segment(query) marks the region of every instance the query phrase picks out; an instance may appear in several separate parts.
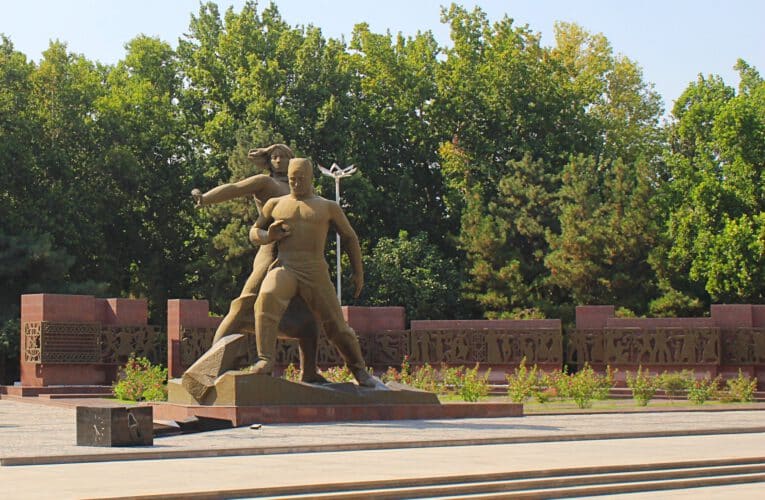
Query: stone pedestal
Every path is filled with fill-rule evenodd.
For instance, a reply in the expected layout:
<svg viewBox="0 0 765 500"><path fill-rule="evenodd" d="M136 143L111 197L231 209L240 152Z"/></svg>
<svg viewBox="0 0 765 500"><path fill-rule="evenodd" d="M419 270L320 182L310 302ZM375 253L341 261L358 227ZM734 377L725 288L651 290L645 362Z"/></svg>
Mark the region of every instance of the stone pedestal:
<svg viewBox="0 0 765 500"><path fill-rule="evenodd" d="M151 446L153 442L153 408L149 406L141 406L137 407L76 407L77 446L98 446L102 447L125 446Z"/></svg>
<svg viewBox="0 0 765 500"><path fill-rule="evenodd" d="M228 420L235 426L249 425L253 423L285 423L422 419L515 417L523 415L523 405L513 403L453 403L441 404L435 394L417 390L395 383L388 383L388 390L370 389L351 383L316 385L288 381L280 378L239 372L227 372L216 380L215 386L208 392L202 402L198 402L186 390L179 379L171 380L168 385L168 403L153 403L155 417L162 419L179 421L192 416Z"/></svg>
<svg viewBox="0 0 765 500"><path fill-rule="evenodd" d="M168 402L186 405L251 406L274 405L373 405L440 404L435 394L410 388L399 384L392 384L387 391L362 387L352 383L337 383L321 385L293 382L276 377L233 371L229 371L218 377L204 397L198 400L186 389L180 379L170 380L168 384Z"/></svg>

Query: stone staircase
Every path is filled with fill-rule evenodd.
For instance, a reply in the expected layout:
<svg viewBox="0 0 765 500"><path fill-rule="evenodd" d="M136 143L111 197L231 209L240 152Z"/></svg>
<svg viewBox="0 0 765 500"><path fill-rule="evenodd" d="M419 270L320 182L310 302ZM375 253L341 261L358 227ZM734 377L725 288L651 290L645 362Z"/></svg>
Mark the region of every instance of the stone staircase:
<svg viewBox="0 0 765 500"><path fill-rule="evenodd" d="M11 399L36 397L42 400L67 399L108 398L112 397L112 390L111 386L97 385L71 385L67 386L43 386L39 387L21 386L3 386L0 395L5 398Z"/></svg>
<svg viewBox="0 0 765 500"><path fill-rule="evenodd" d="M756 458L730 459L599 467L589 467L503 473L420 478L404 480L400 479L368 482L351 482L293 487L280 487L217 492L227 498L240 498L247 497L293 499L338 499L459 498L563 498L656 491L765 482L765 456ZM194 498L207 498L201 491Z"/></svg>

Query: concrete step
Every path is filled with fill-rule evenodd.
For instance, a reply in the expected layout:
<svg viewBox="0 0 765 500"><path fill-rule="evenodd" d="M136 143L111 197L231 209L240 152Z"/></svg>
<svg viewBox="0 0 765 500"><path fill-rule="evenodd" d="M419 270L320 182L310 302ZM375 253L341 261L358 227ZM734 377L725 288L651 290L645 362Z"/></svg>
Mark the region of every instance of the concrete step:
<svg viewBox="0 0 765 500"><path fill-rule="evenodd" d="M740 474L742 475L702 477L688 479L617 483L601 485L549 488L515 492L480 493L464 495L451 495L435 497L443 500L461 498L500 499L574 498L646 492L654 492L742 484L765 483L765 474ZM703 493L699 492L699 498L703 498ZM655 498L661 498L661 494L657 494Z"/></svg>
<svg viewBox="0 0 765 500"><path fill-rule="evenodd" d="M112 390L111 386L101 385L73 385L69 386L42 386L38 387L28 386L4 386L5 389L4 394L11 396L27 397L34 396L58 394L98 394L100 396L107 394L111 396Z"/></svg>
<svg viewBox="0 0 765 500"><path fill-rule="evenodd" d="M503 473L390 480L367 482L351 482L290 487L258 488L217 493L228 498L248 497L294 499L348 500L357 498L374 499L423 498L556 498L677 489L710 486L765 482L765 457L743 459L716 460L603 467L591 467ZM203 492L198 492L194 498L207 498Z"/></svg>
<svg viewBox="0 0 765 500"><path fill-rule="evenodd" d="M110 398L114 395L110 392L100 393L81 393L59 394L41 394L37 396L40 399L46 399L50 400L59 399L87 399L106 398Z"/></svg>

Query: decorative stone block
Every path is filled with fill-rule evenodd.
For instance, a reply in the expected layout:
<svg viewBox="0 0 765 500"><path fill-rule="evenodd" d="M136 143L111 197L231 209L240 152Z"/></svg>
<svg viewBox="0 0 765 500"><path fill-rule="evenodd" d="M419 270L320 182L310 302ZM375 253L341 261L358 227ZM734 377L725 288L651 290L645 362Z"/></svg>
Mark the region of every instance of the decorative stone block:
<svg viewBox="0 0 765 500"><path fill-rule="evenodd" d="M357 334L363 334L374 333L389 330L403 330L405 327L405 308L401 306L379 307L343 306L342 309L344 318Z"/></svg>
<svg viewBox="0 0 765 500"><path fill-rule="evenodd" d="M45 321L69 323L96 323L95 297L88 295L44 294L23 294L21 298L21 315L22 323Z"/></svg>
<svg viewBox="0 0 765 500"><path fill-rule="evenodd" d="M153 446L153 410L152 406L124 407L78 407L76 409L77 446L98 446L102 447L125 446Z"/></svg>
<svg viewBox="0 0 765 500"><path fill-rule="evenodd" d="M239 368L238 363L247 354L245 337L240 334L233 334L223 338L216 343L183 374L182 381L184 387L196 400L201 401L207 391L215 385L215 380L227 370Z"/></svg>
<svg viewBox="0 0 765 500"><path fill-rule="evenodd" d="M96 315L96 319L103 325L126 325L133 326L146 325L148 320L148 305L146 299L137 299L110 298L106 299L95 299Z"/></svg>
<svg viewBox="0 0 765 500"><path fill-rule="evenodd" d="M612 305L589 305L585 306L576 306L576 330L599 329L606 327L607 319L615 317L615 307Z"/></svg>

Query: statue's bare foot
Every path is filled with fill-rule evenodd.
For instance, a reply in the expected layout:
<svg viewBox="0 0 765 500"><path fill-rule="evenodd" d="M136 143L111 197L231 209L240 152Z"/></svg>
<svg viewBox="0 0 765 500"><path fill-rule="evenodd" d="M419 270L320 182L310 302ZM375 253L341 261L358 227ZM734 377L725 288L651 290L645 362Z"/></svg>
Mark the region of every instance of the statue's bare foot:
<svg viewBox="0 0 765 500"><path fill-rule="evenodd" d="M253 366L251 372L254 374L271 375L273 371L273 363L268 360L258 360Z"/></svg>
<svg viewBox="0 0 765 500"><path fill-rule="evenodd" d="M363 369L352 371L353 375L356 379L359 386L381 390L389 390L389 388L378 379L370 374Z"/></svg>
<svg viewBox="0 0 765 500"><path fill-rule="evenodd" d="M315 384L328 384L329 382L328 380L317 372L309 373L303 373L301 377L301 381L306 383Z"/></svg>

